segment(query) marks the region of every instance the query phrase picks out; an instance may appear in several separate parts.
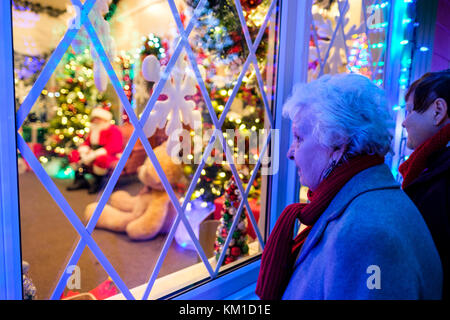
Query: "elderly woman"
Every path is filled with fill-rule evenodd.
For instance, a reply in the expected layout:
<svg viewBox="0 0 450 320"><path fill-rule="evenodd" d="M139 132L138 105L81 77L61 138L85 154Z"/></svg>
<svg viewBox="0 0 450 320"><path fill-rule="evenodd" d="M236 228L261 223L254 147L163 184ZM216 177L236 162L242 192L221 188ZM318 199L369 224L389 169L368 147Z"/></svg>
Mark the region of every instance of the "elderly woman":
<svg viewBox="0 0 450 320"><path fill-rule="evenodd" d="M402 188L417 206L429 228L440 256L444 272L443 299L450 299L450 160L450 70L438 72L428 73L411 85L405 97L407 113L403 125L408 134L407 147L414 150L408 159L400 166L399 170L403 176Z"/></svg>
<svg viewBox="0 0 450 320"><path fill-rule="evenodd" d="M294 203L286 207L277 222L264 248L256 292L260 299L440 299L442 288L442 269L439 256L428 229L418 210L397 184L384 160L384 155L389 152L392 138L390 131L391 123L383 93L367 78L352 73L333 76L324 76L313 82L297 86L282 112L293 120L293 141L288 153L288 158L295 161L301 184L309 187L309 204ZM294 229L296 218L306 227L294 240Z"/></svg>

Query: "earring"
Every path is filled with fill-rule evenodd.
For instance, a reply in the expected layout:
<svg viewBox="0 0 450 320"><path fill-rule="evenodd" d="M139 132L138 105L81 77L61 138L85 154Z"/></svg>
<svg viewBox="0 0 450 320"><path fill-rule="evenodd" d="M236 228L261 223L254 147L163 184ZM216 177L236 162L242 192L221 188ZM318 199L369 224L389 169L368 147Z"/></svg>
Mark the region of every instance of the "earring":
<svg viewBox="0 0 450 320"><path fill-rule="evenodd" d="M323 180L324 179L326 179L334 169L336 166L336 160L333 160L331 164L324 174Z"/></svg>

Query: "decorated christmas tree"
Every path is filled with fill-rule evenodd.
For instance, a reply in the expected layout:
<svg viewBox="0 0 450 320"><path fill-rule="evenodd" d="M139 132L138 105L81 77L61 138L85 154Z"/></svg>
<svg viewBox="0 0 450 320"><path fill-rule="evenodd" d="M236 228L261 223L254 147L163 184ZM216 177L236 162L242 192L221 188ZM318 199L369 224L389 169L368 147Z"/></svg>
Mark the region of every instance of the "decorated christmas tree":
<svg viewBox="0 0 450 320"><path fill-rule="evenodd" d="M237 10L233 1L227 0L208 0L199 14L199 25L191 37L199 68L205 72L201 73L217 117L221 116L235 86L235 81L248 54L248 50ZM231 154L235 156L234 162L237 166L238 174L245 188L252 174L258 151L254 148L249 150L249 135L256 134L264 128L265 109L253 66L247 71L221 128L225 134ZM224 185L233 176L226 163L231 163L231 159L226 159L221 145L218 141L211 156L217 160L213 163L206 162L200 175L190 200L200 198L204 201L211 202L223 195L225 191ZM203 144L202 151L206 150L209 139L205 139L205 132L215 128L196 78L194 78L189 66L181 75L182 79L190 74L193 89L179 101L192 104L194 113L200 112L203 130ZM155 56L150 63L142 63L143 75L148 70L159 70L160 66L164 66L170 57L167 43L152 34L142 38L143 44L140 49L141 58L150 61L148 56ZM270 5L270 1L264 0L241 1L250 35L254 39L259 30ZM179 108L180 104L171 104L172 99L163 91L160 98L147 122L149 135L153 134L157 123L162 124L167 135L173 129L181 128L174 125L166 125L167 111L173 108ZM133 93L139 112L149 99L152 86L159 80L159 76L154 77L149 74L141 84L140 77L135 77L136 95ZM256 56L263 77L265 77L266 61L269 32L265 32L257 49ZM191 180L198 167L198 162L187 161L183 165L186 176ZM249 198L259 198L261 178L258 173L249 194ZM176 119L185 129L190 130L192 138L197 134L183 121ZM235 135L234 145L226 135L225 130L232 130ZM239 153L244 153L245 163L235 163ZM188 0L187 5L194 9L198 4L198 0ZM239 150L237 142L245 140L245 150ZM172 71L169 79L176 80L176 71ZM196 152L192 151L190 160L197 159ZM177 62L190 63L182 57ZM164 108L157 107L161 103L166 103ZM192 149L196 143L191 141ZM192 112L185 112L186 116Z"/></svg>
<svg viewBox="0 0 450 320"><path fill-rule="evenodd" d="M225 253L224 264L228 264L236 260L242 256L248 254L249 248L248 249L247 228L248 224L244 208L239 217L236 217L237 209L239 206L241 199L238 189L233 177L232 177L226 187L225 196L225 201L221 213L220 223L217 229L216 234L217 238L214 245L214 251L216 260L218 260L224 248L224 245L230 231L234 219L238 218L239 220Z"/></svg>
<svg viewBox="0 0 450 320"><path fill-rule="evenodd" d="M109 105L104 95L97 90L94 82L93 69L92 71L93 64L89 49L85 49L82 54L75 54L71 49L66 53L62 60L62 67L57 71L55 79L56 83L54 92L48 92L44 90L44 94L50 94L56 98L56 108L54 117L49 122L48 137L45 143L45 147L50 156L56 156L65 157L80 144L84 141L83 139L89 130L88 126L90 110L94 107L99 104Z"/></svg>

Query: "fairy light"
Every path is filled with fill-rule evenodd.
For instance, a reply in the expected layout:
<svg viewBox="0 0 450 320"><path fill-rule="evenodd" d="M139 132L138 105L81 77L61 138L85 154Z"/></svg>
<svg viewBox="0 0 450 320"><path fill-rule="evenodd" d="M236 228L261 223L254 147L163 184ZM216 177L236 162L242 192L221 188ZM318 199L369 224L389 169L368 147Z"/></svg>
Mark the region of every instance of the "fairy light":
<svg viewBox="0 0 450 320"><path fill-rule="evenodd" d="M43 156L42 156L40 157L39 158L40 162L45 164L46 163L48 162L48 158L47 158Z"/></svg>

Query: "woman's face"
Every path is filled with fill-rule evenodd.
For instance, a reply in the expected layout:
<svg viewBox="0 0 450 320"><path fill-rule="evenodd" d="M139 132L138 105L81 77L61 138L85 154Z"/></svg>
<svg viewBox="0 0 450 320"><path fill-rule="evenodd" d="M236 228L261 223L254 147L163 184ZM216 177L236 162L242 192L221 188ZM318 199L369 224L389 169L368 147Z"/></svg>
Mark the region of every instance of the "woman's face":
<svg viewBox="0 0 450 320"><path fill-rule="evenodd" d="M422 144L422 143L435 134L436 130L435 126L433 124L433 108L429 107L425 112L419 113L413 110L414 107L413 100L414 93L412 93L406 102L406 116L402 124L402 126L406 129L407 133L407 147L410 149L415 149Z"/></svg>
<svg viewBox="0 0 450 320"><path fill-rule="evenodd" d="M293 122L292 130L294 138L287 155L289 159L294 160L299 174L301 184L309 187L311 191L316 190L318 186L323 179L324 172L330 167L332 152L330 149L323 147L312 134L313 124L316 118L307 109L306 112L299 112Z"/></svg>

